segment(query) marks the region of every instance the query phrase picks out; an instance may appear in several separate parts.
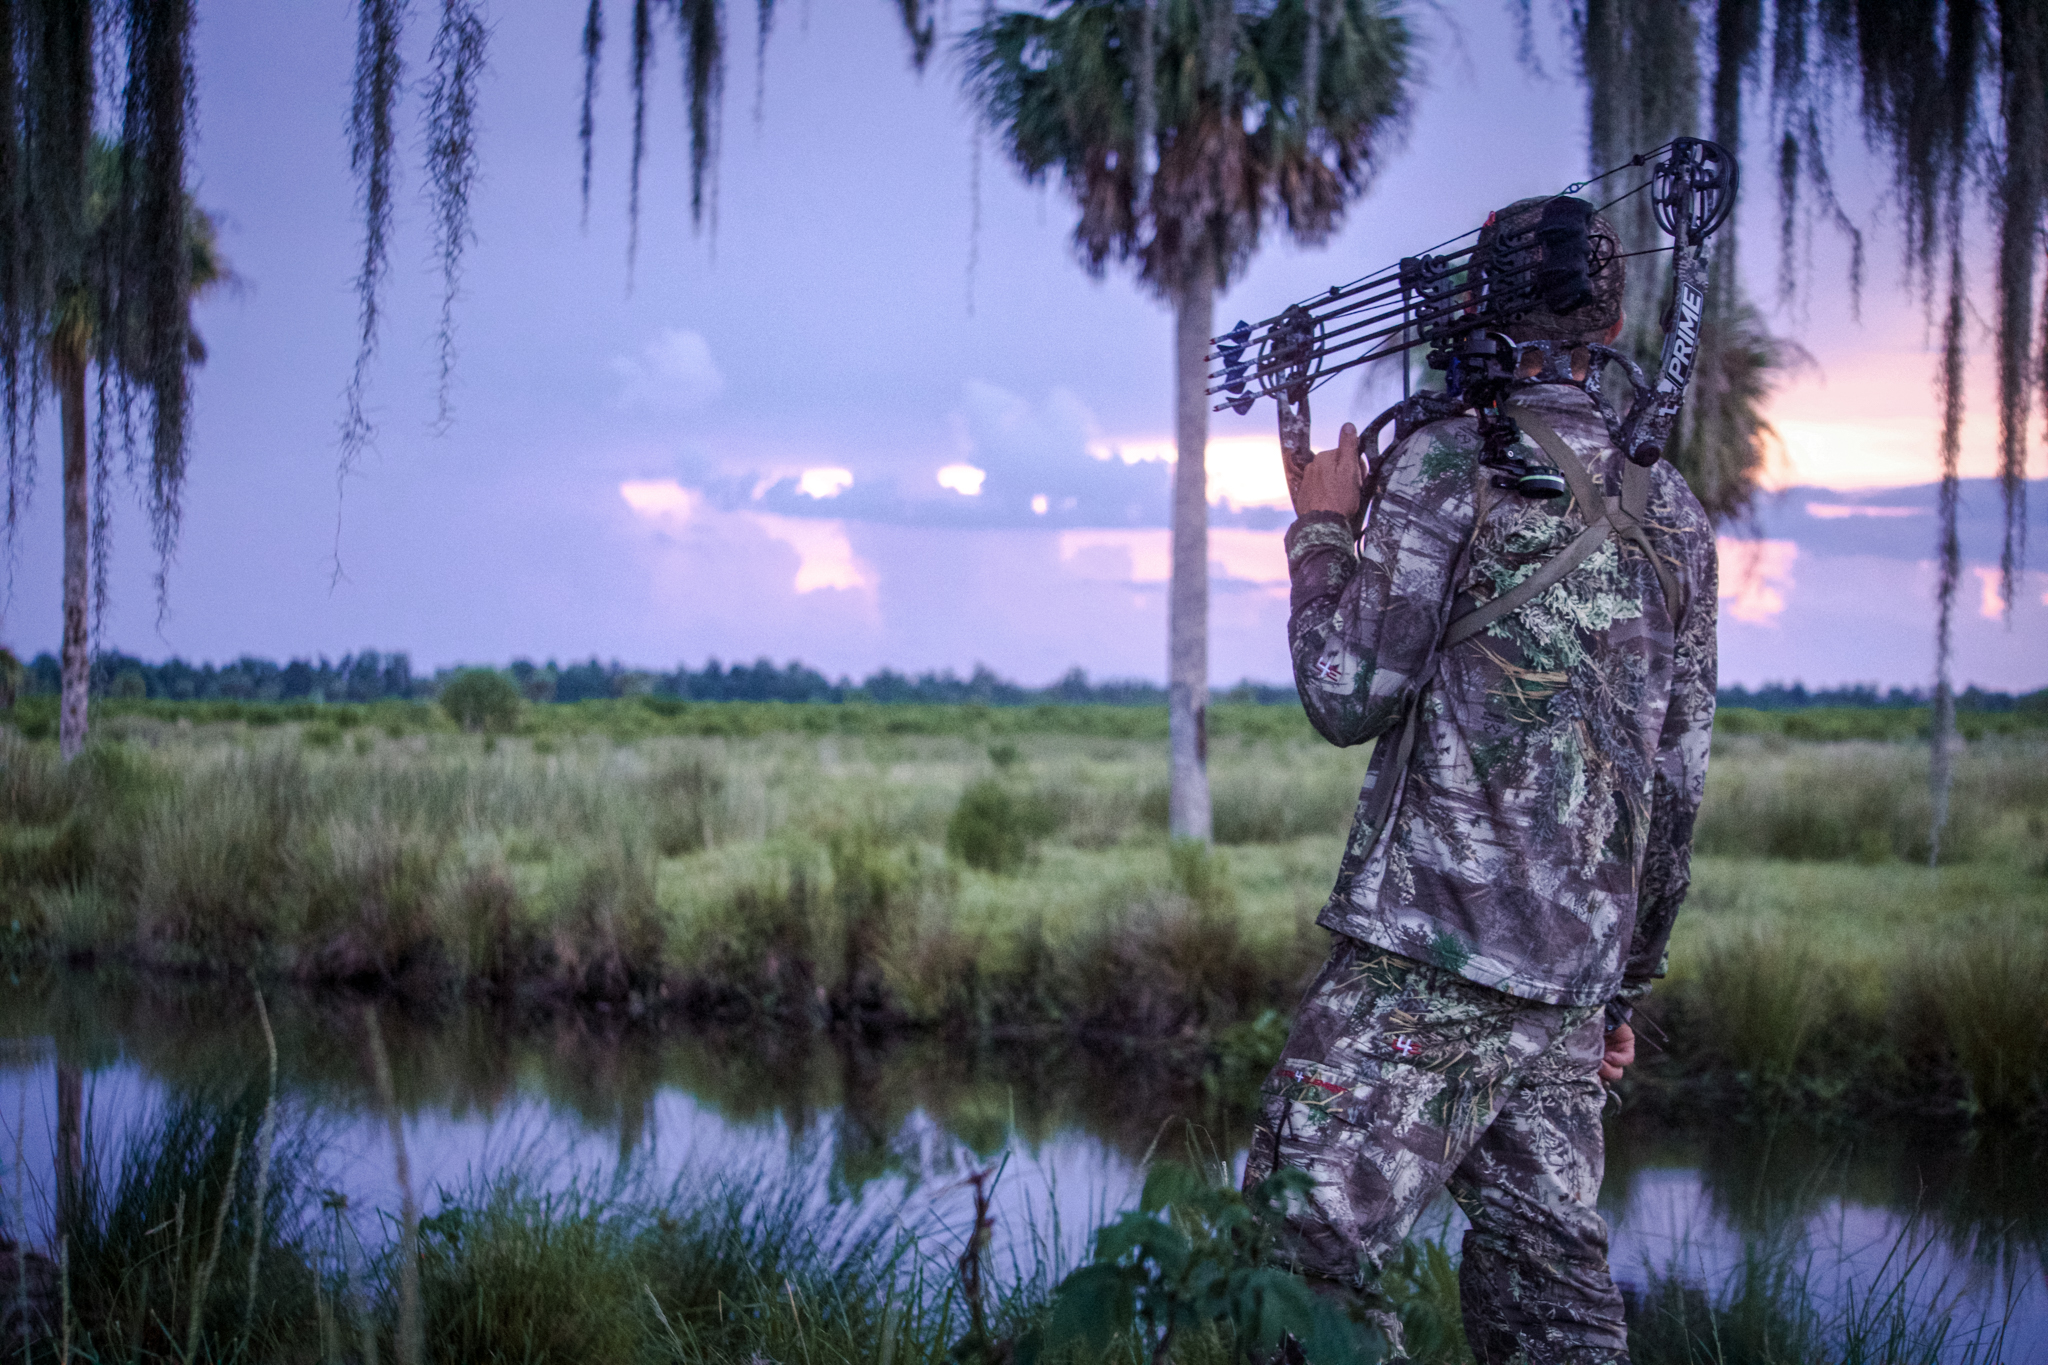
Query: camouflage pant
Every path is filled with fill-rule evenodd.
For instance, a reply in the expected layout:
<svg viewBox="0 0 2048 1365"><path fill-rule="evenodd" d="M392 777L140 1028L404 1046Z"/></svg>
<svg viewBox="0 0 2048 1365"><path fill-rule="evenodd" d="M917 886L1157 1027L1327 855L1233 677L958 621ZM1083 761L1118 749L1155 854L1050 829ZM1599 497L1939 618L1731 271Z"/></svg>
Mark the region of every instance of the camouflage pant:
<svg viewBox="0 0 2048 1365"><path fill-rule="evenodd" d="M1604 1166L1601 1010L1526 1002L1342 937L1303 1005L1279 1065L1271 1075L1246 1174L1247 1188L1281 1166L1307 1171L1315 1191L1289 1221L1283 1250L1298 1270L1316 1279L1367 1290L1436 1191L1447 1186L1473 1225L1464 1240L1459 1284L1468 1339L1481 1364L1578 1365L1626 1358L1622 1302L1606 1267L1607 1229L1594 1207Z"/></svg>

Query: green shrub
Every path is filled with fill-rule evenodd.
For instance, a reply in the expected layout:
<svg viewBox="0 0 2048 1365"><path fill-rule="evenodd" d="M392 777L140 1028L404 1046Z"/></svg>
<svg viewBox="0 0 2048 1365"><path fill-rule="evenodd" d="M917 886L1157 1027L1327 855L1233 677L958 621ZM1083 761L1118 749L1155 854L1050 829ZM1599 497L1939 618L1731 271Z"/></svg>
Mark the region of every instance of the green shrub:
<svg viewBox="0 0 2048 1365"><path fill-rule="evenodd" d="M512 680L491 669L468 669L457 673L441 690L439 701L447 716L465 730L507 734L516 726L521 708L521 695Z"/></svg>
<svg viewBox="0 0 2048 1365"><path fill-rule="evenodd" d="M948 852L971 867L999 874L1015 872L1025 864L1035 842L1057 830L1058 818L1045 802L1019 793L999 778L987 777L968 786L946 827L945 841Z"/></svg>
<svg viewBox="0 0 2048 1365"><path fill-rule="evenodd" d="M951 1353L954 1359L1059 1359L1078 1348L1087 1359L1128 1352L1135 1334L1139 1354L1160 1362L1195 1355L1208 1332L1220 1335L1235 1359L1281 1358L1281 1341L1290 1334L1317 1365L1374 1365L1385 1358L1385 1340L1377 1329L1353 1318L1336 1299L1317 1295L1305 1281L1277 1265L1276 1249L1288 1208L1312 1188L1308 1174L1290 1168L1271 1175L1247 1192L1236 1189L1227 1169L1211 1173L1163 1160L1149 1168L1138 1206L1095 1231L1092 1262L1069 1275L1056 1287L1047 1320L1012 1347L991 1341L978 1310L973 1314L969 1335Z"/></svg>

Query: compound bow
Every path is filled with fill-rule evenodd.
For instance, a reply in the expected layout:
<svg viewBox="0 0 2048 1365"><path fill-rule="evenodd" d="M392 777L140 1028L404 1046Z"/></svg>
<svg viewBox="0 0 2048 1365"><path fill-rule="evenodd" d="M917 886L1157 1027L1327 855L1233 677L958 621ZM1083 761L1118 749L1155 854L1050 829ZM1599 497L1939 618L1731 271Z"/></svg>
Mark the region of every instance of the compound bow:
<svg viewBox="0 0 2048 1365"><path fill-rule="evenodd" d="M1595 399L1616 446L1639 465L1654 465L1668 447L1697 355L1707 286L1704 243L1732 212L1740 173L1735 157L1714 142L1679 137L1548 200L1534 224L1485 236L1480 228L1347 285L1335 286L1258 324L1243 322L1212 342L1209 394L1242 416L1263 396L1276 400L1281 448L1298 468L1313 460L1308 394L1340 373L1426 345L1428 365L1445 374L1443 391L1408 394L1366 426L1360 448L1376 462L1378 433L1391 419L1398 440L1417 426L1469 409L1477 411L1485 463L1495 468L1494 484L1533 497L1558 496L1566 487L1559 472L1520 453L1519 430L1500 404L1512 390L1530 383L1577 382ZM1593 282L1614 260L1612 239L1588 232L1596 207L1578 192L1659 157L1647 179L1600 208L1648 191L1659 226L1673 239L1673 290L1662 321L1664 343L1654 383L1628 357L1606 345L1590 344L1582 379L1574 375L1571 346L1545 341L1517 342L1509 329L1533 310L1566 315L1594 298ZM1619 416L1600 388L1607 364L1621 364L1635 394L1628 414Z"/></svg>

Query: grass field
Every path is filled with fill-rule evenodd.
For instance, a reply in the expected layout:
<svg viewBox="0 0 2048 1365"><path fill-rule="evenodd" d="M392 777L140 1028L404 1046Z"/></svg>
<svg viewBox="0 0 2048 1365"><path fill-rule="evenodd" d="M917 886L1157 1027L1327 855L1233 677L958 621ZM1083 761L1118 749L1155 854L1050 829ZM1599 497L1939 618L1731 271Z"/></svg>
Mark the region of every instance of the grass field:
<svg viewBox="0 0 2048 1365"><path fill-rule="evenodd" d="M1367 754L1324 746L1289 708L1219 707L1211 753L1219 849L1207 856L1166 841L1163 714L1115 708L656 706L644 700L528 710L516 734L469 736L411 704L321 708L140 705L100 716L93 748L66 770L49 742L0 730L0 951L19 959L113 959L178 971L241 970L432 1000L463 992L521 1006L884 1030L941 1029L1170 1039L1252 1073L1327 943L1311 922L1328 888ZM1941 868L1927 868L1926 751L1901 739L1804 740L1734 717L1718 734L1691 901L1651 1014L1668 1036L1643 1066L1645 1103L1712 1103L1762 1094L1801 1105L1964 1110L1988 1117L2039 1113L2048 1064L2048 736L2024 728L1981 736L1962 752Z"/></svg>

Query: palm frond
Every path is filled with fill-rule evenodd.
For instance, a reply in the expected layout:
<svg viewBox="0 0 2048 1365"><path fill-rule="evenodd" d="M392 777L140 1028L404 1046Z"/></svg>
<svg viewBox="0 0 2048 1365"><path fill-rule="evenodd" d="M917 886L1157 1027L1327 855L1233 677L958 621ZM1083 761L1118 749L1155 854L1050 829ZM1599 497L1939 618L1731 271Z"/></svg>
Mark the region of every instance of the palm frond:
<svg viewBox="0 0 2048 1365"><path fill-rule="evenodd" d="M1011 9L970 30L964 41L969 96L1020 172L1034 182L1056 173L1079 210L1073 242L1084 267L1097 274L1113 262L1135 261L1141 280L1166 297L1198 270L1225 282L1243 267L1276 217L1299 242L1320 242L1339 226L1347 206L1366 189L1405 112L1409 35L1402 21L1365 0L1283 0L1276 4L1202 0L1076 0L1041 12Z"/></svg>

